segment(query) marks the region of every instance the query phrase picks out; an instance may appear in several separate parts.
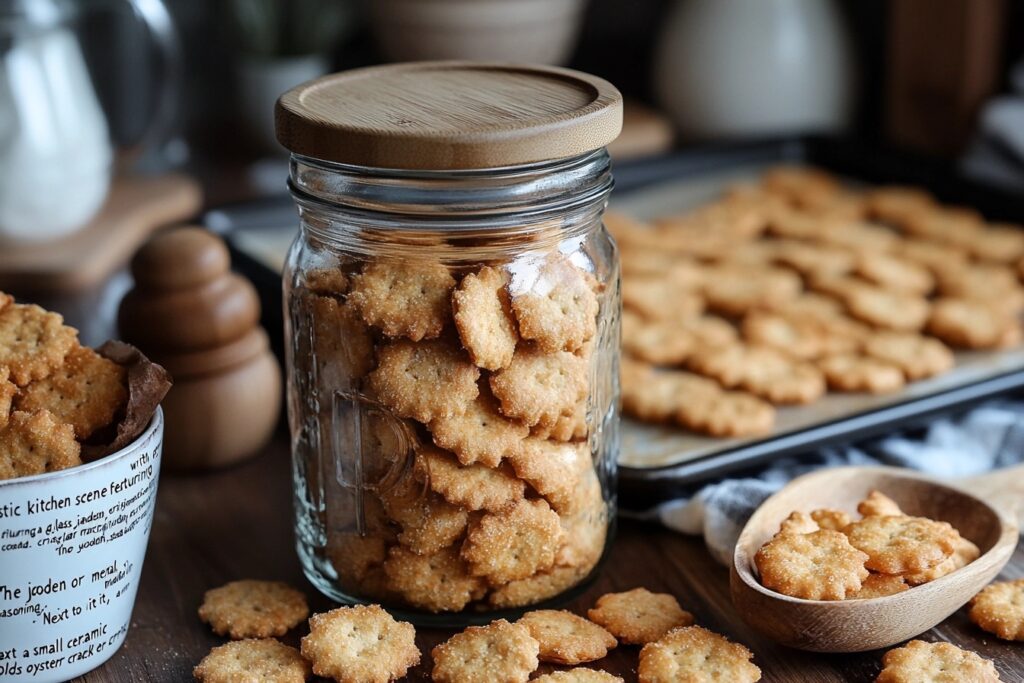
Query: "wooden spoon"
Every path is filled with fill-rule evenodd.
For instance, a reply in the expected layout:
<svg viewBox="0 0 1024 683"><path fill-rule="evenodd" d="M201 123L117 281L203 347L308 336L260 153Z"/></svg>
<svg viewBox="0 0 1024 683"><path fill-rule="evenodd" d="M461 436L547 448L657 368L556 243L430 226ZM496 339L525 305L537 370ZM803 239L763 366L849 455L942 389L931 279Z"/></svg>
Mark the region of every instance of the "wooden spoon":
<svg viewBox="0 0 1024 683"><path fill-rule="evenodd" d="M731 574L731 593L734 606L748 624L771 639L793 648L823 652L857 652L890 646L926 632L961 607L997 576L1012 554L1018 541L1021 507L1024 497L1024 464L952 484L941 482L903 469L884 467L848 467L824 469L798 478L763 503L750 518L737 541ZM758 549L778 531L780 523L794 510L806 511L827 507L849 511L857 520L856 505L874 488L895 500L907 514L947 521L978 546L982 554L977 560L942 578L887 597L841 601L819 601L794 598L767 589L759 583L753 559Z"/></svg>

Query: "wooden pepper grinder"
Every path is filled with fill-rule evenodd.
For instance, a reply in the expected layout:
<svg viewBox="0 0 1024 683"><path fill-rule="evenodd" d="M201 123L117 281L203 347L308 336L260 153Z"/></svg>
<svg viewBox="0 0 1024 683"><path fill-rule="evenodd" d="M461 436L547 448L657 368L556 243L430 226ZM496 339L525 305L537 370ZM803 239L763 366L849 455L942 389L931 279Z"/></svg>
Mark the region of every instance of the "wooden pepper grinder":
<svg viewBox="0 0 1024 683"><path fill-rule="evenodd" d="M259 325L260 307L255 289L247 280L231 272L229 252L221 239L202 228L185 227L158 234L140 248L130 263L136 286L122 300L118 317L121 338L139 347L153 360L164 366L174 377L174 386L162 403L165 415L164 463L177 470L209 469L235 463L256 453L267 442L278 420L281 404L281 370L269 347L267 335Z"/></svg>

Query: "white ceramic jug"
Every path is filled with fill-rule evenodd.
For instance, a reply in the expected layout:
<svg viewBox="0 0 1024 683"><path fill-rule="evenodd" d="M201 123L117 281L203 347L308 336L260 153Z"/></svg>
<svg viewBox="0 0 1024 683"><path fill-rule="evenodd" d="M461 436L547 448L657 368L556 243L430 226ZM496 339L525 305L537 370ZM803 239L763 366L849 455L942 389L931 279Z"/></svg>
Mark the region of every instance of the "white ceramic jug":
<svg viewBox="0 0 1024 683"><path fill-rule="evenodd" d="M782 134L834 131L847 125L851 111L853 73L849 44L838 9L832 0L679 0L669 17L659 43L656 59L655 85L660 102L685 136L696 138L746 137Z"/></svg>

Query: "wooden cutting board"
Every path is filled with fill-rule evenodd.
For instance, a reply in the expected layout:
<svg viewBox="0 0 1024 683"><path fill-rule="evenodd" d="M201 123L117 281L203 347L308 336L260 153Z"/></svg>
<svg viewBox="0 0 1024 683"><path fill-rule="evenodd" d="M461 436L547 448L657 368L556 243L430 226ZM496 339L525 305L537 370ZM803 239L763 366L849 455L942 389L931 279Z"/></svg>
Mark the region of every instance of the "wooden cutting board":
<svg viewBox="0 0 1024 683"><path fill-rule="evenodd" d="M127 262L138 247L158 228L194 217L201 207L201 191L197 182L188 176L176 173L155 177L122 177L114 180L105 204L88 225L76 232L59 240L36 243L0 243L0 290L62 291L69 292L96 286Z"/></svg>

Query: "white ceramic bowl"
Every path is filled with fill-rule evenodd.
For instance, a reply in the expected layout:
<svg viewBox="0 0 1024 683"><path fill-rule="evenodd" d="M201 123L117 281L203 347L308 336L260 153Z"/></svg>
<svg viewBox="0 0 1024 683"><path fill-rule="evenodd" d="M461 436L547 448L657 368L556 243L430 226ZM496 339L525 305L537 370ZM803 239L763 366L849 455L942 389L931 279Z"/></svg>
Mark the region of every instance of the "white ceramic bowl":
<svg viewBox="0 0 1024 683"><path fill-rule="evenodd" d="M0 481L0 682L55 683L77 677L99 666L116 652L126 636L142 569L155 504L163 435L163 417L159 409L144 433L126 448L92 463L49 474Z"/></svg>

